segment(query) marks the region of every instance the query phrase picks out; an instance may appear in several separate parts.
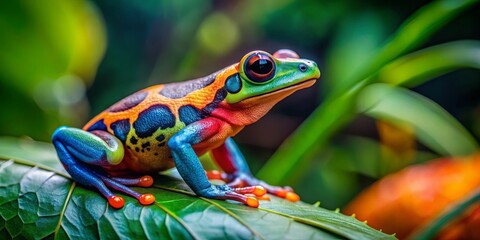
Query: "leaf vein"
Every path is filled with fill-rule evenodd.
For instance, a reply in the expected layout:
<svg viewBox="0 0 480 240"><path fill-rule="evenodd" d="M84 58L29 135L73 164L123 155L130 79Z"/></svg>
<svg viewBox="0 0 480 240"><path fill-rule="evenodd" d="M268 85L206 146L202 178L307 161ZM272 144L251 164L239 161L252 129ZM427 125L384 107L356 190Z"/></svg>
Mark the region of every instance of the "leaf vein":
<svg viewBox="0 0 480 240"><path fill-rule="evenodd" d="M13 160L15 163L32 167L36 167L45 170L50 171L67 178L69 179L73 179L69 175L50 167L46 166L42 164L33 163L33 162L25 160L17 159L12 158L12 159L9 160Z"/></svg>
<svg viewBox="0 0 480 240"><path fill-rule="evenodd" d="M229 215L239 222L241 224L245 226L253 235L258 237L261 239L266 239L260 233L256 231L252 228L243 220L237 215L226 208L215 202L209 199L202 197L198 197L201 199L215 206Z"/></svg>
<svg viewBox="0 0 480 240"><path fill-rule="evenodd" d="M191 235L193 239L201 239L195 234L194 234L192 230L189 228L187 224L172 212L157 202L155 202L155 205L159 207L162 210L168 215L175 219L179 224L183 226L186 231Z"/></svg>
<svg viewBox="0 0 480 240"><path fill-rule="evenodd" d="M231 216L236 220L247 228L253 235L258 237L262 239L265 239L262 235L253 229L244 221L237 215L229 210L225 208L211 200L206 198L200 197L190 192L184 190L158 185L154 185L154 187L165 190L179 193L191 196L197 197L215 206L226 213Z"/></svg>
<svg viewBox="0 0 480 240"><path fill-rule="evenodd" d="M56 238L56 236L58 233L58 232L60 229L66 209L68 204L71 199L73 192L73 191L76 186L76 182L73 181L70 187L69 191L67 195L67 198L65 199L65 203L63 207L61 212L60 213L60 217L56 227L54 231L54 238Z"/></svg>

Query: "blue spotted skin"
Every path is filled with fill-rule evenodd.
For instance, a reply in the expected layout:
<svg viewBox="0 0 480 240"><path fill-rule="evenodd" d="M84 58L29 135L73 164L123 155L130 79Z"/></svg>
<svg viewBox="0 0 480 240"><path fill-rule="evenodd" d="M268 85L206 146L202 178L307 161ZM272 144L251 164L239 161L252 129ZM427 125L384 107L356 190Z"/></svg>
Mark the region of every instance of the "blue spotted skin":
<svg viewBox="0 0 480 240"><path fill-rule="evenodd" d="M187 125L193 123L202 119L202 113L200 109L198 109L191 105L186 105L179 108L179 115L180 121L184 122Z"/></svg>
<svg viewBox="0 0 480 240"><path fill-rule="evenodd" d="M88 127L87 131L91 131L98 130L106 131L107 130L107 126L105 124L103 119L101 119L97 121L90 126Z"/></svg>
<svg viewBox="0 0 480 240"><path fill-rule="evenodd" d="M277 102L297 90L311 85L316 81L309 81L319 77L319 72L314 62L296 59L295 55L284 53L277 55L286 58L273 61L273 57L264 52L257 51L247 54L241 61L206 77L179 83L152 86L126 97L99 114L90 121L81 129L61 127L53 135L53 142L61 162L74 180L81 184L97 188L109 201L110 205L117 208L123 206L123 198L113 195L109 188L122 192L139 199L140 203L145 205L153 203L154 197L142 195L126 187L130 185L148 186L141 182L141 178L127 179L116 176L129 176L148 173L154 173L176 166L180 174L190 188L198 195L210 198L236 200L253 207L258 207L258 199L244 194L264 195L265 191L290 199L285 194L290 189L271 186L253 177L242 154L231 138L245 126L254 122L262 116ZM219 186L210 184L197 156L210 151L222 170L226 171L228 184ZM245 68L256 58L269 59L274 72L261 81L262 75L256 75L255 83L246 78ZM283 67L277 68L275 64L284 63ZM310 73L303 70L310 65ZM234 188L241 185L249 186L244 188ZM277 83L275 71L279 71ZM147 181L150 185L154 181Z"/></svg>
<svg viewBox="0 0 480 240"><path fill-rule="evenodd" d="M119 120L111 124L111 128L113 131L115 136L123 143L125 143L126 139L131 127L129 122L128 119L122 119L124 120Z"/></svg>
<svg viewBox="0 0 480 240"><path fill-rule="evenodd" d="M174 127L176 119L169 107L165 105L157 104L158 105L153 105L147 109L139 113L137 120L133 122L133 127L138 137L143 138L149 137L153 135L158 129L165 129Z"/></svg>

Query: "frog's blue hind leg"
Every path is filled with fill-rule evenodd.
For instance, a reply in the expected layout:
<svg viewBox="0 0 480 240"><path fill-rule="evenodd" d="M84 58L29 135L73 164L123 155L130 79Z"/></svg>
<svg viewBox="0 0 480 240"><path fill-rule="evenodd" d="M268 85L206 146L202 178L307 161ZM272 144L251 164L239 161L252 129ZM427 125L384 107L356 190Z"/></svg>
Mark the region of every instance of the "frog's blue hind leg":
<svg viewBox="0 0 480 240"><path fill-rule="evenodd" d="M89 132L76 128L60 127L54 133L52 139L59 158L65 168L76 182L88 186L96 187L104 197L107 198L109 203L112 207L119 208L123 207L124 201L122 197L114 195L108 188L109 187L137 198L141 204L146 205L153 203L154 199L153 195L149 194L139 194L124 185L149 186L153 183L151 177L147 176L135 179L111 178L103 175L103 172L95 170L95 167L88 165L106 166L119 164L122 160L124 156L124 150L123 145L119 139L107 132L103 131L95 131Z"/></svg>

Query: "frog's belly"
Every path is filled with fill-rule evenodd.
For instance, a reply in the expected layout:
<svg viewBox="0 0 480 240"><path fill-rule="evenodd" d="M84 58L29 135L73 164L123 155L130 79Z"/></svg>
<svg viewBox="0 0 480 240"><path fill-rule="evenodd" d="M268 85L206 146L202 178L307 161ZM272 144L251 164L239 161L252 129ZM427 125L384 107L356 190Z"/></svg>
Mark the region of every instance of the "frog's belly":
<svg viewBox="0 0 480 240"><path fill-rule="evenodd" d="M166 170L171 168L175 166L172 155L168 147L164 146L151 146L142 150L139 147L137 152L135 148L132 150L125 146L125 154L124 158L120 164L113 166L107 166L103 168L114 175L123 175L149 173L153 173Z"/></svg>
<svg viewBox="0 0 480 240"><path fill-rule="evenodd" d="M104 167L104 169L114 175L123 175L149 173L153 173L166 170L174 167L175 165L171 151L166 143L173 134L165 134L166 138L162 138L161 141L156 141L151 138L139 139L132 144L130 140L125 147L125 156L121 163L117 165ZM222 145L227 137L235 135L242 127L233 128L225 123L217 133L201 142L192 146L192 147L198 157L199 156L209 151Z"/></svg>

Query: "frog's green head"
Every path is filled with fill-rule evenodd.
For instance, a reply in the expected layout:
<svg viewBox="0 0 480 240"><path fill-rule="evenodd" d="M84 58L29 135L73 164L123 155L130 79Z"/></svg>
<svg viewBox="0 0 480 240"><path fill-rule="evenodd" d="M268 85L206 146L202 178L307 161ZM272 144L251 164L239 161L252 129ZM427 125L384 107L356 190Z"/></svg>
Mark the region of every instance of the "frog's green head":
<svg viewBox="0 0 480 240"><path fill-rule="evenodd" d="M225 81L225 87L228 93L225 100L229 105L238 107L247 108L255 106L271 105L268 109L282 99L296 91L313 85L320 76L320 72L315 62L308 60L299 58L298 54L290 50L283 49L276 52L272 55L263 51L254 51L247 54L243 57L236 67L238 71L237 74L232 75Z"/></svg>

